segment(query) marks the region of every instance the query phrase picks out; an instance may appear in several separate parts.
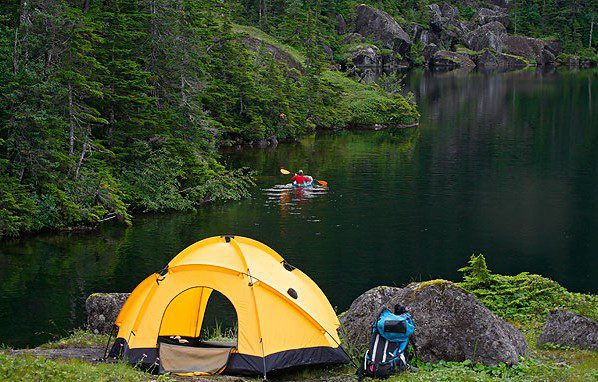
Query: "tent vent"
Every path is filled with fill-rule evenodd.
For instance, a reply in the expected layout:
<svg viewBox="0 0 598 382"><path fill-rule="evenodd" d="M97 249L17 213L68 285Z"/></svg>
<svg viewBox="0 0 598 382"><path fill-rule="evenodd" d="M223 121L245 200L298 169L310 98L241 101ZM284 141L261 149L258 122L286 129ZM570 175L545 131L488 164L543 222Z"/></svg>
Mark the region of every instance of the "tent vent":
<svg viewBox="0 0 598 382"><path fill-rule="evenodd" d="M293 288L289 288L287 292L293 299L297 299L298 298L298 294L297 293Z"/></svg>
<svg viewBox="0 0 598 382"><path fill-rule="evenodd" d="M284 260L282 262L283 267L288 271L290 272L294 270L295 268L296 270L296 268Z"/></svg>

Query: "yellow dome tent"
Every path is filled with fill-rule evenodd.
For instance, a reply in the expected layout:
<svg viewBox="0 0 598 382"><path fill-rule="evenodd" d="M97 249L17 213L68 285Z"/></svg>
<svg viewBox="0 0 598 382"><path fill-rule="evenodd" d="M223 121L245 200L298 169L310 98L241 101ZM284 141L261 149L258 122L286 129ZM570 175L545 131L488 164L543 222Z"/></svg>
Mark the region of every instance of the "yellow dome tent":
<svg viewBox="0 0 598 382"><path fill-rule="evenodd" d="M259 373L266 377L267 372L301 365L347 363L349 358L341 347L337 329L341 324L325 295L309 277L289 264L276 252L264 244L245 237L223 236L205 239L188 247L171 260L162 272L153 274L140 283L129 296L115 322L118 329L117 338L108 356L124 359L131 363L155 368L161 372L190 373ZM200 337L205 310L212 291L218 291L233 304L238 320L238 338L236 344L205 341Z"/></svg>

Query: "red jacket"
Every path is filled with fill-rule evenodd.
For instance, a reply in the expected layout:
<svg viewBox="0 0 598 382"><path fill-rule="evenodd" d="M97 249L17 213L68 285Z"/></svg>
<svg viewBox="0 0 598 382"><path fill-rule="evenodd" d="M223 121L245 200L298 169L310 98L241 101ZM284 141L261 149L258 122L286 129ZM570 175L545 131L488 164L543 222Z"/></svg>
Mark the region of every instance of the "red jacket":
<svg viewBox="0 0 598 382"><path fill-rule="evenodd" d="M296 181L298 185L299 184L308 183L311 181L311 178L307 176L303 175L299 175L295 174L291 179L291 181Z"/></svg>

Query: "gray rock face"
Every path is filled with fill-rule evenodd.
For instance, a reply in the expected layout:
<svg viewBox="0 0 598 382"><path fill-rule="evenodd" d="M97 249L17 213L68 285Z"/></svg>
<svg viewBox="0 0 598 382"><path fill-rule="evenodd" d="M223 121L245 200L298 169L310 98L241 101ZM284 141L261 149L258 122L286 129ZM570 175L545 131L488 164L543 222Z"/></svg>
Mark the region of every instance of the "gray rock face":
<svg viewBox="0 0 598 382"><path fill-rule="evenodd" d="M408 35L394 19L385 12L362 4L356 8L356 21L355 32L364 36L368 36L381 42L382 46L402 54L409 52L412 42Z"/></svg>
<svg viewBox="0 0 598 382"><path fill-rule="evenodd" d="M94 293L87 298L85 304L87 315L87 323L89 330L96 334L100 333L104 334L109 333L112 329L115 321L124 303L128 297L130 293Z"/></svg>
<svg viewBox="0 0 598 382"><path fill-rule="evenodd" d="M439 50L434 53L431 59L429 64L434 67L445 68L472 68L476 66L474 62L468 55L444 50Z"/></svg>
<svg viewBox="0 0 598 382"><path fill-rule="evenodd" d="M506 29L504 25L495 21L483 25L468 33L464 37L464 44L470 49L478 51L489 48L499 52L503 51L503 38L506 34Z"/></svg>
<svg viewBox="0 0 598 382"><path fill-rule="evenodd" d="M412 315L416 328L413 338L418 357L427 362L436 362L441 360L462 362L467 359L487 365L496 365L501 362L516 364L519 357L525 353L527 344L522 334L509 324L495 315L472 296L450 282L439 281L433 282L411 284L404 288L378 287L370 290L357 298L346 313L340 319L347 332L347 340L356 346L363 348L368 342L372 323L384 306L391 308L397 303L404 305Z"/></svg>
<svg viewBox="0 0 598 382"><path fill-rule="evenodd" d="M587 318L568 311L560 310L556 310L548 314L546 323L543 331L538 340L539 345L543 345L547 343L584 349L598 350L598 323Z"/></svg>
<svg viewBox="0 0 598 382"><path fill-rule="evenodd" d="M347 36L343 39L343 43L346 44L353 42L364 42L365 40L365 39L361 34L357 33L353 33Z"/></svg>
<svg viewBox="0 0 598 382"><path fill-rule="evenodd" d="M529 60L535 60L538 65L543 65L553 63L555 59L554 55L547 49L545 44L542 40L534 38L521 36L503 36L503 44L505 52L523 57Z"/></svg>
<svg viewBox="0 0 598 382"><path fill-rule="evenodd" d="M364 45L366 46L361 46L354 50L350 52L350 58L354 65L358 67L364 67L379 66L383 63L377 47L373 45Z"/></svg>
<svg viewBox="0 0 598 382"><path fill-rule="evenodd" d="M509 18L507 13L501 11L484 8L480 8L474 15L471 20L471 22L481 26L495 21L500 23L507 27L509 26Z"/></svg>
<svg viewBox="0 0 598 382"><path fill-rule="evenodd" d="M512 68L523 67L528 66L528 63L523 59L519 57L496 52L492 52L486 49L483 53L475 58L476 63L478 67L483 68Z"/></svg>
<svg viewBox="0 0 598 382"><path fill-rule="evenodd" d="M550 40L545 42L545 49L551 52L555 57L562 53L563 51L563 47L561 41L557 40Z"/></svg>
<svg viewBox="0 0 598 382"><path fill-rule="evenodd" d="M425 66L429 66L432 59L435 53L439 51L440 49L436 44L432 43L427 45L423 48L421 53L424 60L424 64Z"/></svg>

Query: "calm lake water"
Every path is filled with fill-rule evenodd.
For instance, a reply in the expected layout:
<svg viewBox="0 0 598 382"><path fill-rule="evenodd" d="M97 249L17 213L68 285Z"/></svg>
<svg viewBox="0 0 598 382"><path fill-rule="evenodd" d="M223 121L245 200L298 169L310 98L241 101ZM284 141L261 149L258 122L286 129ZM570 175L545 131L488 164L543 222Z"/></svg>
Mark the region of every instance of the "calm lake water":
<svg viewBox="0 0 598 382"><path fill-rule="evenodd" d="M129 292L149 274L160 269L184 247L203 238L224 233L250 236L271 246L316 281L339 311L346 309L355 297L369 288L383 284L400 286L411 281L434 278L461 279L457 270L465 264L472 253L484 253L492 271L512 275L524 270L549 276L574 291L597 293L598 283L598 126L596 118L598 93L597 71L543 73L533 71L485 74L409 72L405 85L416 94L422 115L420 128L402 131L320 133L295 144L281 144L275 149L252 149L224 154L230 166L248 166L258 171L258 184L249 200L208 206L195 213L144 216L137 219L131 229L111 224L96 232L81 234L46 234L23 240L0 243L0 342L13 346L35 346L84 324L84 299L93 291ZM270 188L288 179L278 173L278 168L301 169L330 183L329 192L286 192Z"/></svg>

